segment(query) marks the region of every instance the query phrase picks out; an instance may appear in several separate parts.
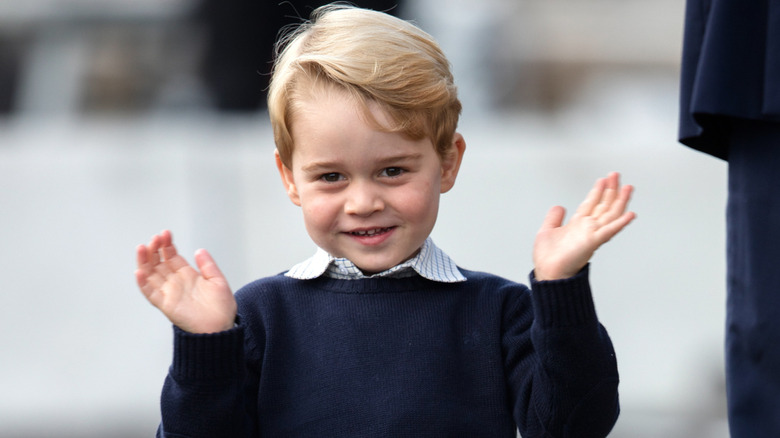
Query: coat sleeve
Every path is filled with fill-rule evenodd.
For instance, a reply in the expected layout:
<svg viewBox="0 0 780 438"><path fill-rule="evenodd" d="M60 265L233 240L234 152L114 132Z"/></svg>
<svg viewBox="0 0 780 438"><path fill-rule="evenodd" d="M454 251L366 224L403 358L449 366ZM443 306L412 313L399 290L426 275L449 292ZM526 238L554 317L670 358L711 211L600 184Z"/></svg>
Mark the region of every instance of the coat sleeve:
<svg viewBox="0 0 780 438"><path fill-rule="evenodd" d="M248 369L244 356L244 328L240 326L222 333L202 335L191 334L174 327L174 351L173 362L166 378L161 397L162 420L157 433L157 438L218 438L247 438L257 436L255 398L252 394L257 385L258 379L255 373Z"/></svg>
<svg viewBox="0 0 780 438"><path fill-rule="evenodd" d="M597 320L588 280L588 267L574 277L565 280L538 282L531 278L532 293L516 294L505 309L503 344L505 363L511 393L510 397L514 418L523 437L567 437L590 438L607 436L616 422L619 413L617 364L613 347L606 330Z"/></svg>

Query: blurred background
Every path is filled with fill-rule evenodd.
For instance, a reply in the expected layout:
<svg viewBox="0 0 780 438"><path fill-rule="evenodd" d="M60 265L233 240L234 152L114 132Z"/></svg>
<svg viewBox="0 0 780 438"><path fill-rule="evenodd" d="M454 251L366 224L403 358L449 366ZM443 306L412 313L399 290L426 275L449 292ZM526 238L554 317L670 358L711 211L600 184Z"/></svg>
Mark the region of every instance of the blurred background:
<svg viewBox="0 0 780 438"><path fill-rule="evenodd" d="M0 437L153 437L159 417L157 400L171 357L171 325L139 294L133 279L135 246L163 228L172 229L182 254L208 247L235 289L254 279L282 271L314 252L297 209L286 199L272 159L274 146L263 102L271 47L279 26L307 15L316 2L173 0L0 0ZM460 128L469 145L458 183L444 198L433 239L464 268L489 271L526 283L534 235L549 206L559 204L574 209L596 178L616 169L637 189L632 206L639 218L595 256L591 271L598 314L614 340L621 373L622 415L611 437L727 438L722 355L725 291L725 164L676 143L677 96L684 0L409 0L390 12L415 21L438 39L451 60L465 108ZM385 9L396 2L355 2Z"/></svg>

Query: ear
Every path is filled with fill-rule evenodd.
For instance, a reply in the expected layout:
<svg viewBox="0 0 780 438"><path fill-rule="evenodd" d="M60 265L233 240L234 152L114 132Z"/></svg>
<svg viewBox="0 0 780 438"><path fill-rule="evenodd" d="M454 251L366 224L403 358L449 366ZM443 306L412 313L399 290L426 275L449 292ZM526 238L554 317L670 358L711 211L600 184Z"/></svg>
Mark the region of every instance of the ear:
<svg viewBox="0 0 780 438"><path fill-rule="evenodd" d="M446 156L442 158L441 163L442 172L441 179L441 193L445 193L453 187L459 170L466 147L465 141L462 135L458 132L454 133L452 143Z"/></svg>
<svg viewBox="0 0 780 438"><path fill-rule="evenodd" d="M298 206L301 206L300 198L294 181L292 169L290 169L283 163L278 150L275 150L274 154L277 167L284 186L288 196L293 203Z"/></svg>

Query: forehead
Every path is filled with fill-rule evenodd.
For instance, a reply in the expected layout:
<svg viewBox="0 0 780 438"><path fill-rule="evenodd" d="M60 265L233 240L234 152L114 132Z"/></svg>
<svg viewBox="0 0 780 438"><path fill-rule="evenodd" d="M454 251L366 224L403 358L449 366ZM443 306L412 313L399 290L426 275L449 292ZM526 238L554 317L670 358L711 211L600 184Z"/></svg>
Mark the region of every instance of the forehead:
<svg viewBox="0 0 780 438"><path fill-rule="evenodd" d="M351 91L326 79L305 77L296 83L295 89L291 95L291 130L294 130L301 116L305 116L314 113L331 113L334 108L347 110L356 114L367 124L378 123L377 129L383 127L389 130L390 125L388 116L378 103L370 99L360 96L358 91Z"/></svg>
<svg viewBox="0 0 780 438"><path fill-rule="evenodd" d="M383 162L395 159L408 159L436 153L432 143L428 138L414 139L402 133L381 129L379 124L389 123L387 116L378 105L368 103L369 116L356 99L343 91L320 94L300 102L292 129L294 147L292 153L294 166L307 166L313 161L326 163L347 162ZM368 120L370 116L376 119L376 123Z"/></svg>
<svg viewBox="0 0 780 438"><path fill-rule="evenodd" d="M303 142L318 140L324 141L336 136L340 140L349 137L365 136L384 137L400 137L410 140L409 136L394 127L396 123L383 107L376 102L358 97L347 91L336 86L313 86L299 95L291 111L290 120L290 131L296 149Z"/></svg>

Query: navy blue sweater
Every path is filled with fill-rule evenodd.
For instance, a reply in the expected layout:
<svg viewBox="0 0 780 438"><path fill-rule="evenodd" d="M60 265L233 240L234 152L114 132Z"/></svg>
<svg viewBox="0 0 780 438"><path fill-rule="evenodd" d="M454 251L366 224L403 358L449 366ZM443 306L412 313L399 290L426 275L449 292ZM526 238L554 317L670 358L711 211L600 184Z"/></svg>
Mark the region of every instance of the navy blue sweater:
<svg viewBox="0 0 780 438"><path fill-rule="evenodd" d="M618 374L611 340L596 318L586 269L571 279L547 282L531 281L533 292L523 285L490 274L463 271L468 281L451 284L433 282L422 278L341 280L322 277L314 280L296 280L280 275L255 281L236 293L239 310L238 323L235 329L216 334L193 335L174 328L174 358L162 394L162 421L158 437L456 437L516 437L518 428L523 437L602 437L607 435L618 417Z"/></svg>

